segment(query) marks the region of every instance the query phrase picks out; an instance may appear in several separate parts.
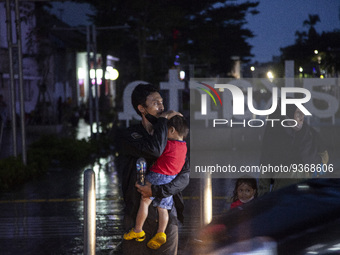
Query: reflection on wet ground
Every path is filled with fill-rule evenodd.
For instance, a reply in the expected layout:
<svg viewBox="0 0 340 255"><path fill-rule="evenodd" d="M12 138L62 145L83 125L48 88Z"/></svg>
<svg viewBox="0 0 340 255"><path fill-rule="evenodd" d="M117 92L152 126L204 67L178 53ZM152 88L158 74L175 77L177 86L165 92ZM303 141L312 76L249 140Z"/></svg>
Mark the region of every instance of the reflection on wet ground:
<svg viewBox="0 0 340 255"><path fill-rule="evenodd" d="M30 182L14 191L6 193L0 193L0 254L8 255L27 254L83 254L83 231L84 221L83 202L84 170L90 168L95 171L96 183L96 197L97 201L96 208L96 254L121 254L120 245L123 232L122 222L123 216L123 201L121 195L119 177L115 167L113 157L98 159L96 163L78 171L61 169L50 169L44 177ZM200 179L191 179L189 185L183 193L185 204L185 223L179 227L179 255L185 254L185 249L189 245L190 237L200 226ZM234 184L232 179L212 179L213 211L214 215L222 214L228 210L228 200L231 196ZM88 127L82 126L78 139L88 136ZM241 153L237 156L242 157Z"/></svg>
<svg viewBox="0 0 340 255"><path fill-rule="evenodd" d="M0 194L0 254L8 255L27 254L83 254L83 228L84 224L83 209L83 170L77 171L54 169L50 169L46 176L38 180L33 181L12 192ZM92 166L87 166L95 171L96 179L96 196L97 202L96 206L97 212L96 219L96 254L121 254L120 245L123 232L122 222L123 216L123 203L120 191L120 183L112 157L100 159ZM200 226L200 179L191 179L189 185L183 193L185 202L185 223L179 227L179 255L186 254L185 250L190 244L190 237ZM213 193L213 215L222 214L228 210L228 199L232 196L233 179L212 179Z"/></svg>
<svg viewBox="0 0 340 255"><path fill-rule="evenodd" d="M115 167L113 157L98 159L96 163L80 170L50 169L45 176L24 185L13 191L5 193L0 193L0 254L83 254L83 235L84 217L83 206L84 170L90 168L94 170L96 181L96 254L121 254L120 247L123 231L122 223L123 215L123 202L120 191L120 182ZM1 157L9 156L11 152L11 140L10 129L7 129L8 135L3 139L1 149ZM180 250L185 248L184 236L188 236L192 229L188 216L185 225L180 228ZM90 127L81 121L77 131L77 139L87 138L90 134ZM189 208L200 203L198 199L194 199ZM191 194L187 193L185 200L189 201ZM197 214L195 227L199 226ZM28 136L28 140L34 140L34 137ZM195 194L198 189L191 189Z"/></svg>
<svg viewBox="0 0 340 255"><path fill-rule="evenodd" d="M15 191L1 194L0 199L0 240L1 254L83 254L83 171L68 171L57 169L51 169L45 177L27 184ZM91 168L95 171L96 179L97 218L96 223L96 254L121 254L120 245L123 232L122 222L123 216L123 202L121 197L119 180L112 158L110 157L105 159L99 159ZM199 213L195 215L199 208L198 194L190 194L190 192L198 193L196 189L189 186L185 194L186 206L187 210L186 215L193 214L186 218L185 225L180 227L180 250L184 250L186 243L185 239L195 228L199 227Z"/></svg>
<svg viewBox="0 0 340 255"><path fill-rule="evenodd" d="M0 240L1 254L82 254L83 250L83 171L69 171L53 169L42 179L27 184L20 189L13 192L1 194L0 207ZM92 167L96 174L97 221L97 240L98 254L106 254L105 251L112 251L121 240L122 204L119 193L119 184L116 173L108 163L112 159L101 159Z"/></svg>

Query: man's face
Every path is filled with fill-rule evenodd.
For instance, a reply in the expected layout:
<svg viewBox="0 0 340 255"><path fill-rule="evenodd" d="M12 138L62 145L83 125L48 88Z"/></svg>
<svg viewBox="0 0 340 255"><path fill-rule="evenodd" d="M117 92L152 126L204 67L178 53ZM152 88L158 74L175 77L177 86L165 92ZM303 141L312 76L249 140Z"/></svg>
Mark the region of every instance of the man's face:
<svg viewBox="0 0 340 255"><path fill-rule="evenodd" d="M143 113L147 114L148 113L156 117L159 117L162 112L164 111L163 100L163 99L158 92L154 92L148 96L145 103L146 107L144 105L144 109L147 110Z"/></svg>
<svg viewBox="0 0 340 255"><path fill-rule="evenodd" d="M297 108L295 112L294 113L294 120L297 122L290 121L288 122L291 127L292 125L292 129L295 131L300 131L303 126L304 120L304 116L305 116L303 112L299 109ZM294 126L295 125L297 126Z"/></svg>
<svg viewBox="0 0 340 255"><path fill-rule="evenodd" d="M293 129L296 131L302 130L300 129L302 128L304 121L304 116L303 112L299 109L296 109L295 113L294 114L294 119L295 119L297 123L297 127L296 125Z"/></svg>

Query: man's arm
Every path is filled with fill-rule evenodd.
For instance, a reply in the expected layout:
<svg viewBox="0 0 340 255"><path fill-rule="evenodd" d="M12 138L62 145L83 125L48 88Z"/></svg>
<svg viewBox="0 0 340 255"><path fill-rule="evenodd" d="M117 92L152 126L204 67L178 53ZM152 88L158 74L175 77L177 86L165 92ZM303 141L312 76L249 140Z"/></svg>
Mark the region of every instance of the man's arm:
<svg viewBox="0 0 340 255"><path fill-rule="evenodd" d="M152 197L162 198L170 196L178 193L182 191L186 188L189 183L190 176L190 172L189 161L187 157L184 165L181 171L176 177L176 178L169 183L168 184L160 185L152 185L148 182L146 186L142 186L138 184L135 185L140 193L141 193L143 197L149 197L154 196Z"/></svg>
<svg viewBox="0 0 340 255"><path fill-rule="evenodd" d="M162 154L167 142L167 130L168 132L167 123L168 119L169 119L176 115L182 115L180 112L172 111L163 112L158 119L156 124L153 125L153 135L145 135L146 131L136 130L134 131L130 129L127 130L127 133L123 134L125 140L122 144L123 152L129 155L136 157L143 157L147 159L151 158L152 159L158 158Z"/></svg>
<svg viewBox="0 0 340 255"><path fill-rule="evenodd" d="M166 145L167 141L167 119L160 117L158 120L157 124L154 125L154 131L153 135L145 135L145 133L140 130L128 130L124 135L126 141L122 143L123 153L137 157L145 157L146 159L151 158L158 158L162 153Z"/></svg>

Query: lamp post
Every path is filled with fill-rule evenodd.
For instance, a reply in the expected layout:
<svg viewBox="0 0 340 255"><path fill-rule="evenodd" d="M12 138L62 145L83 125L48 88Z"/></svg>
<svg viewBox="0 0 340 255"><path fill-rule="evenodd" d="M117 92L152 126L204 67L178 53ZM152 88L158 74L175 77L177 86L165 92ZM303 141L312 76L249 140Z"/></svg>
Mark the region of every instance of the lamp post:
<svg viewBox="0 0 340 255"><path fill-rule="evenodd" d="M250 69L251 73L252 85L254 89L255 87L255 78L254 80L255 76L255 72L254 74L255 70L255 66L251 66Z"/></svg>
<svg viewBox="0 0 340 255"><path fill-rule="evenodd" d="M320 55L318 50L314 50L314 54L315 54L317 58L318 68L318 76L321 77L321 62L322 58L321 55Z"/></svg>
<svg viewBox="0 0 340 255"><path fill-rule="evenodd" d="M94 25L90 27L93 29L90 29L88 25L87 30L87 43L88 65L88 69L90 72L90 52L92 49L94 62L94 69L97 70L97 57L96 59L97 51L96 30L107 30L126 29L130 27L126 25L122 26L106 27L95 27ZM97 129L97 133L99 133L99 109L98 96L97 83L97 79L98 78L94 79L95 83L95 114ZM90 78L89 87L90 88L89 99L90 103L89 106L90 114L91 136L93 135L92 126L92 103L91 104L92 98L91 88L92 86L91 77L88 78ZM94 75L97 75L97 71L96 74ZM90 73L89 76L91 76Z"/></svg>
<svg viewBox="0 0 340 255"><path fill-rule="evenodd" d="M14 0L15 20L15 27L16 43L13 43L12 24L11 6L9 0L6 0L6 12L7 34L9 56L10 82L10 88L11 110L12 123L13 149L13 156L17 157L17 150L16 115L15 99L16 93L14 79L14 66L13 51L15 47L17 50L17 60L18 66L17 68L19 88L20 110L21 138L22 153L22 160L25 166L27 162L26 141L25 109L24 94L23 74L22 41L21 24L21 20L19 8L19 0Z"/></svg>
<svg viewBox="0 0 340 255"><path fill-rule="evenodd" d="M299 69L299 73L300 73L299 77L302 78L304 77L303 71L303 67L300 66Z"/></svg>

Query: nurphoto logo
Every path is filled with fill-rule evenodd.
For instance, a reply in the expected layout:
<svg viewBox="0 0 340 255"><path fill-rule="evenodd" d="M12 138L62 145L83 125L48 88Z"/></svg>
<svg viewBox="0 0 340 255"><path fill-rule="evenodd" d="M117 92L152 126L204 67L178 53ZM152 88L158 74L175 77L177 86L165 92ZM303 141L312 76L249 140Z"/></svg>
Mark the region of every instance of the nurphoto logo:
<svg viewBox="0 0 340 255"><path fill-rule="evenodd" d="M202 82L199 83L207 88L198 87L196 88L207 93L201 93L201 115L207 115L208 102L207 97L208 94L217 107L217 103L215 97L216 96L219 101L221 106L223 106L223 102L216 89L224 91L225 89L229 90L232 96L232 115L245 115L245 102L251 114L259 116L268 116L277 110L279 99L278 101L279 95L277 86L272 88L272 103L270 109L256 109L253 96L253 87L247 87L247 98L240 88L231 84L215 84L213 89L212 86ZM304 115L308 116L312 115L303 104L307 103L311 99L311 95L310 91L304 88L294 87L282 87L280 95L281 101L280 107L282 116L286 116L287 112L286 110L288 104L295 105ZM236 122L232 119L223 119L213 118L213 127L229 124L231 126L239 125L253 127L261 127L265 125L265 122L270 123L273 127L275 122L280 122L283 127L294 127L298 125L297 121L293 119L286 119L282 120L276 119L250 119L248 120L244 119L240 122ZM289 95L293 93L302 95L298 98L291 98ZM215 94L213 95L210 91L211 91Z"/></svg>
<svg viewBox="0 0 340 255"><path fill-rule="evenodd" d="M202 105L201 109L202 115L206 115L207 113L207 95L208 94L211 97L216 107L217 105L216 101L214 97L209 90L208 90L204 88L199 87L197 88L205 92L208 93L206 94L201 94L201 105ZM215 94L219 101L222 107L222 101L216 90L211 86L207 84L200 82L200 84L208 88Z"/></svg>

